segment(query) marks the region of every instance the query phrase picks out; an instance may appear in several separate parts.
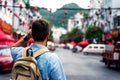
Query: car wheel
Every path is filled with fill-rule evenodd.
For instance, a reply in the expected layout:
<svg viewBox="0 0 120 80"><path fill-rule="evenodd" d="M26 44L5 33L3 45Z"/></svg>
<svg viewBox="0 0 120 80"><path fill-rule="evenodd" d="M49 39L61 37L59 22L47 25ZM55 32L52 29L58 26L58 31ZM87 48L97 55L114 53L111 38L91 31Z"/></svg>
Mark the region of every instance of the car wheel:
<svg viewBox="0 0 120 80"><path fill-rule="evenodd" d="M105 65L106 67L110 68L111 64L109 60L106 60Z"/></svg>
<svg viewBox="0 0 120 80"><path fill-rule="evenodd" d="M82 54L87 55L88 55L88 52L85 52Z"/></svg>

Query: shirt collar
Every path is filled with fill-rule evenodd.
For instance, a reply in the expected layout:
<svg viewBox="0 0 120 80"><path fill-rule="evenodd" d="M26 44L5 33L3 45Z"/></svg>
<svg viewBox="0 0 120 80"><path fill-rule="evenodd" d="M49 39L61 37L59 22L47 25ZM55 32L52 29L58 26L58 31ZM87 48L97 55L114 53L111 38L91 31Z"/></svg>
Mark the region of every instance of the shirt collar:
<svg viewBox="0 0 120 80"><path fill-rule="evenodd" d="M47 50L47 47L43 45L32 43L30 46L30 48L34 51L35 51L42 48L46 48Z"/></svg>

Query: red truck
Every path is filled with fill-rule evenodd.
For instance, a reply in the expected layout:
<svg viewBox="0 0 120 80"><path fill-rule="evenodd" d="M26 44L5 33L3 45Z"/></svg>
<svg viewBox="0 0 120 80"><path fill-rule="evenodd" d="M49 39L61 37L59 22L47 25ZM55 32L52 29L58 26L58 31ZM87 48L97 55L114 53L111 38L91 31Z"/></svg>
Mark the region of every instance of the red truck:
<svg viewBox="0 0 120 80"><path fill-rule="evenodd" d="M117 69L120 65L120 52L119 48L117 48L113 45L106 45L105 48L105 50L102 55L102 62L104 62L106 67L112 67L113 64Z"/></svg>

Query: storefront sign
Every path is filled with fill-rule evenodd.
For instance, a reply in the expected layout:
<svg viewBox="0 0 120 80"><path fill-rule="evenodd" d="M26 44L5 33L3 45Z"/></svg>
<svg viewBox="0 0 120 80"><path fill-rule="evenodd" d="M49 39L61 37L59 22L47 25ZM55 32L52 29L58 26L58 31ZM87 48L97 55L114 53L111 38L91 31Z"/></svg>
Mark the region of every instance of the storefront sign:
<svg viewBox="0 0 120 80"><path fill-rule="evenodd" d="M1 28L4 33L5 31L5 33L10 35L12 32L12 26L1 19L0 20L0 28Z"/></svg>
<svg viewBox="0 0 120 80"><path fill-rule="evenodd" d="M119 33L119 31L120 30L116 29L112 31L112 35L115 37L117 37Z"/></svg>

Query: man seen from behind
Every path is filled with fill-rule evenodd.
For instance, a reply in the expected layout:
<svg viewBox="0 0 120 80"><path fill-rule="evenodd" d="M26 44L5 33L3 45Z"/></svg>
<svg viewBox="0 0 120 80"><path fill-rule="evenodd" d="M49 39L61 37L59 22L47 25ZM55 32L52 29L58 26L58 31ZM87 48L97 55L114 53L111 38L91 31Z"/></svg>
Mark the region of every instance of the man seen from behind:
<svg viewBox="0 0 120 80"><path fill-rule="evenodd" d="M42 48L44 48L49 49L46 46L47 40L49 39L50 35L50 27L47 21L46 21L42 19L38 19L40 20L35 20L32 24L32 28L29 32L29 37L28 35L22 38L18 41L12 45L11 52L13 59L15 62L18 58L22 57L22 51L24 47L22 47L24 43L28 40L30 35L31 35L34 40L34 43L33 43L29 46L32 50L34 55L34 52ZM45 53L41 55L36 58L39 70L40 70L42 76L42 80L66 80L65 74L61 63L59 57L57 55L50 52L45 52Z"/></svg>

